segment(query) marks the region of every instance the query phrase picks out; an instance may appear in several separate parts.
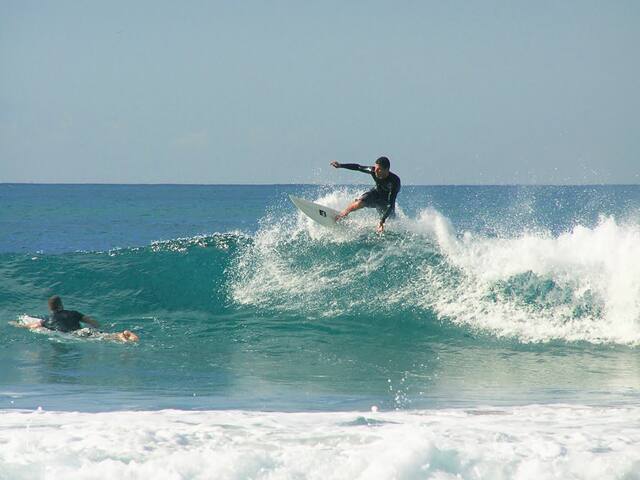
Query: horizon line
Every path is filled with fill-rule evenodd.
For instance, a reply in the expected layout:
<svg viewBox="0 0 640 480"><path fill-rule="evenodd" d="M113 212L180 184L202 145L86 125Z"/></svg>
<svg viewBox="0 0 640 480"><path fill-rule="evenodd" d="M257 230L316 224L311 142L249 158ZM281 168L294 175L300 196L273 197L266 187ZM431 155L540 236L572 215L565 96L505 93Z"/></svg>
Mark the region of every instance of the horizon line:
<svg viewBox="0 0 640 480"><path fill-rule="evenodd" d="M285 186L342 186L369 185L369 183L255 183L123 183L101 182L0 182L0 186L22 186L26 185L41 186L182 186L186 187L191 186L227 186L250 187ZM411 187L518 187L591 187L596 186L600 187L607 186L640 186L640 183L497 183L493 184L489 183L485 184L481 183L467 183L420 184L406 183L402 186Z"/></svg>

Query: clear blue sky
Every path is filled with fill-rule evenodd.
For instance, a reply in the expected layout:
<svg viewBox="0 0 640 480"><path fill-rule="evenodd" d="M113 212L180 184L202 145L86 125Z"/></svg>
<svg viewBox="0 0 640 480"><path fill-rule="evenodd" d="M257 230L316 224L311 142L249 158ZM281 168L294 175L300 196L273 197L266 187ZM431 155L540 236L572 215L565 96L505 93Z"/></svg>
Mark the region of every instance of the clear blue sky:
<svg viewBox="0 0 640 480"><path fill-rule="evenodd" d="M316 2L294 1L52 1L0 0L0 182L212 183L299 183L360 181L358 174L330 169L328 161L371 163L379 155L388 155L405 184L600 183L640 183L640 2L636 1L328 1Z"/></svg>

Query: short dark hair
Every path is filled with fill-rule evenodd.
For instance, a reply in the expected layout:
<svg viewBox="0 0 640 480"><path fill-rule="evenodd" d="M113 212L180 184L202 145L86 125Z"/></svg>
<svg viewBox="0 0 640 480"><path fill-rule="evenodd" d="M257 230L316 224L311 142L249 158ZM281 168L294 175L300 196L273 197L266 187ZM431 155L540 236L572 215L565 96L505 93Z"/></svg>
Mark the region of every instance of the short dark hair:
<svg viewBox="0 0 640 480"><path fill-rule="evenodd" d="M57 311L63 309L63 304L60 296L56 295L54 295L48 299L48 305L51 311Z"/></svg>
<svg viewBox="0 0 640 480"><path fill-rule="evenodd" d="M390 169L390 161L387 157L383 156L381 157L380 157L375 161L375 165L376 164L383 168L387 170Z"/></svg>

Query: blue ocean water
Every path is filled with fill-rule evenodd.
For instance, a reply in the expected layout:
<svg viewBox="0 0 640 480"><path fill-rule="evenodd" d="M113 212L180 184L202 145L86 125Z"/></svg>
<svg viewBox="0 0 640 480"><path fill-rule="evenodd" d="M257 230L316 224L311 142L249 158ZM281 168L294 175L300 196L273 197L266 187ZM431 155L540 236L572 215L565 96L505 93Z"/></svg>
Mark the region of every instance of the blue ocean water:
<svg viewBox="0 0 640 480"><path fill-rule="evenodd" d="M405 187L399 199L401 214L382 237L374 234L375 218L371 212L357 212L346 236L336 236L301 217L286 196L294 194L340 207L365 187L291 185L258 186L2 185L0 251L0 365L0 407L87 410L134 408L233 408L290 410L339 410L376 405L389 409L545 402L622 403L639 401L640 282L636 278L640 265L639 186L553 187ZM38 335L7 324L23 315L46 315L46 298L60 294L67 307L96 317L107 331L133 329L143 340L134 346L82 340L63 335Z"/></svg>
<svg viewBox="0 0 640 480"><path fill-rule="evenodd" d="M288 199L289 193L340 209L368 186L318 185L223 186L38 185L3 184L0 193L0 478L94 478L95 467L111 478L200 478L636 478L640 465L635 446L640 438L640 186L527 187L523 186L404 186L399 198L399 213L383 235L375 235L375 212L356 211L341 231L325 230L297 212ZM45 316L48 296L61 295L66 307L94 316L106 331L134 330L140 337L139 344L123 344L56 333L35 333L10 325L26 316ZM55 445L68 444L68 455L61 456Z"/></svg>

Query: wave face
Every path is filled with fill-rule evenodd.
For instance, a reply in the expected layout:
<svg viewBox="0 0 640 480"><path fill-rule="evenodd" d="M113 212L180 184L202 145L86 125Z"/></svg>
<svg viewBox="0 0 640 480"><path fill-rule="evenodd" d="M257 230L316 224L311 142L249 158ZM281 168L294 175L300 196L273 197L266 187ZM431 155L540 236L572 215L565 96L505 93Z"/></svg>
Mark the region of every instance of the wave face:
<svg viewBox="0 0 640 480"><path fill-rule="evenodd" d="M348 408L378 403L387 408L472 404L498 399L506 403L582 398L585 390L592 392L594 402L614 393L624 400L630 389L635 399L640 378L634 356L640 341L640 233L636 215L640 189L517 189L510 187L405 188L397 217L382 237L373 232L377 217L371 210L353 213L344 229L332 231L315 224L291 207L285 193L295 193L339 210L359 193L359 187L263 187L255 189L224 187L228 190L181 191L172 210L161 217L172 191L127 194L139 203L129 209L118 203L128 196L105 196L104 212L122 211L133 231L107 234L96 243L91 234L69 235L82 251L65 250L64 232L56 231L48 243L19 236L0 242L0 312L7 321L45 314L46 297L60 293L67 307L97 317L107 331L134 329L143 339L136 347L82 341L62 335L37 335L3 324L0 355L10 367L0 374L0 383L10 386L2 398L16 406L33 407L51 385L65 398L83 399L87 389L105 388L114 392L113 409L121 404L123 390L134 405L198 407L299 408ZM178 232L203 231L208 218L189 202L209 196L227 209L225 229L182 238L165 225L171 223ZM146 230L165 231L170 239L117 248L112 243L144 238ZM193 226L185 227L190 205L197 210ZM141 202L157 213L143 221ZM105 229L111 220L99 216L93 227ZM53 407L64 408L64 402L48 399ZM240 205L245 198L254 198L244 210ZM147 392L163 392L160 399Z"/></svg>

